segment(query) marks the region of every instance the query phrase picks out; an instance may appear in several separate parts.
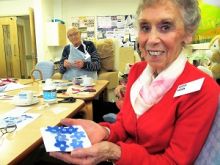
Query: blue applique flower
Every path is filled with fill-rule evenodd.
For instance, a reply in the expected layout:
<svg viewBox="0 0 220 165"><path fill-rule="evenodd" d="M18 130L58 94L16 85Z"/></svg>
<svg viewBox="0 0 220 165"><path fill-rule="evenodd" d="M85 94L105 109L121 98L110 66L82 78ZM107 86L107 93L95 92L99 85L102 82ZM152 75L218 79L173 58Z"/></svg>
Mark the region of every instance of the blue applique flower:
<svg viewBox="0 0 220 165"><path fill-rule="evenodd" d="M84 132L82 131L77 131L79 132L74 132L72 136L71 134L71 138L75 138L80 140L82 137L86 137Z"/></svg>
<svg viewBox="0 0 220 165"><path fill-rule="evenodd" d="M50 127L52 126L48 126L46 130L44 130L52 133L59 133L61 129L61 127L56 126Z"/></svg>
<svg viewBox="0 0 220 165"><path fill-rule="evenodd" d="M17 116L11 116L4 118L4 121L8 124L12 123L16 123L17 124L22 122L28 119L34 118L33 117L25 114L23 115L15 117Z"/></svg>
<svg viewBox="0 0 220 165"><path fill-rule="evenodd" d="M33 118L33 117L26 114L25 114L21 116L25 119L29 118Z"/></svg>
<svg viewBox="0 0 220 165"><path fill-rule="evenodd" d="M62 127L62 130L61 128L60 133L67 134L71 134L77 131L78 128L75 128L72 126L68 127Z"/></svg>
<svg viewBox="0 0 220 165"><path fill-rule="evenodd" d="M75 126L72 126L68 127L68 132L71 134L78 131L78 128L74 127Z"/></svg>
<svg viewBox="0 0 220 165"><path fill-rule="evenodd" d="M57 141L54 145L54 146L59 148L61 152L62 151L66 151L66 149L70 146L67 145L65 141Z"/></svg>
<svg viewBox="0 0 220 165"><path fill-rule="evenodd" d="M79 128L72 126L65 127L59 126L52 126L54 127L48 126L45 131L46 131L50 132L54 134L55 142L54 146L59 148L60 151L66 151L68 147L77 148L82 148L83 146L83 141L81 139L84 137L86 137L85 133L83 131L79 131Z"/></svg>
<svg viewBox="0 0 220 165"><path fill-rule="evenodd" d="M9 116L11 117L6 117L3 119L6 124L15 124L16 122L16 124L20 122L21 122L18 117Z"/></svg>
<svg viewBox="0 0 220 165"><path fill-rule="evenodd" d="M67 135L61 134L57 134L57 136L55 136L56 141L67 141L68 140L66 136Z"/></svg>
<svg viewBox="0 0 220 165"><path fill-rule="evenodd" d="M72 139L72 143L69 144L75 149L78 148L83 148L83 141L78 140L76 139Z"/></svg>

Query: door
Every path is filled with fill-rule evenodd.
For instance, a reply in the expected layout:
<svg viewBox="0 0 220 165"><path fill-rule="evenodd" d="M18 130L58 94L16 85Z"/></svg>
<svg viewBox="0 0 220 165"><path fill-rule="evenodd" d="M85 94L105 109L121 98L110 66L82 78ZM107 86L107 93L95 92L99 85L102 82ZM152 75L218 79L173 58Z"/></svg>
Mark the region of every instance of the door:
<svg viewBox="0 0 220 165"><path fill-rule="evenodd" d="M36 56L37 52L36 47L36 42L35 29L34 12L32 8L29 8L29 13L30 25L31 41L31 47L32 63L32 68L34 68L37 62L37 54Z"/></svg>
<svg viewBox="0 0 220 165"><path fill-rule="evenodd" d="M24 42L25 44L24 33L24 29L22 25L18 25L17 27L18 31L18 45L19 49L20 61L21 77L21 78L25 79L23 78L27 78L27 72L26 59L25 46Z"/></svg>
<svg viewBox="0 0 220 165"><path fill-rule="evenodd" d="M16 24L17 17L3 17L1 18L0 19L0 64L1 67L0 72L0 77L10 77L21 78L21 74L20 57L18 45L17 22Z"/></svg>

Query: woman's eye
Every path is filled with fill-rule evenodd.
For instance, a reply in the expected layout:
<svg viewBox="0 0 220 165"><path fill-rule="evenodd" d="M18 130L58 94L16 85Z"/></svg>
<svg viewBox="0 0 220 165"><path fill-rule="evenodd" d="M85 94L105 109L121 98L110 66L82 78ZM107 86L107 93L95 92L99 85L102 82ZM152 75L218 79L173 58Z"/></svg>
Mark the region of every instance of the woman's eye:
<svg viewBox="0 0 220 165"><path fill-rule="evenodd" d="M150 30L150 26L147 24L141 24L140 26L140 30L144 32L148 32Z"/></svg>
<svg viewBox="0 0 220 165"><path fill-rule="evenodd" d="M172 29L172 25L169 23L165 23L161 25L160 26L159 28L161 32L167 32L171 30Z"/></svg>

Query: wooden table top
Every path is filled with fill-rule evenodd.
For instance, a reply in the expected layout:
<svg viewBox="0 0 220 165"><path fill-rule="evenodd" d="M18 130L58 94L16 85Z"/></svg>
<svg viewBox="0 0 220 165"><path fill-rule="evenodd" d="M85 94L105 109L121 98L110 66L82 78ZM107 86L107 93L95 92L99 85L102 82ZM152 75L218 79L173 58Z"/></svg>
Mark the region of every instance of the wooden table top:
<svg viewBox="0 0 220 165"><path fill-rule="evenodd" d="M24 85L33 83L35 81L32 79L18 79L17 82ZM37 81L42 81L40 80L34 80Z"/></svg>
<svg viewBox="0 0 220 165"><path fill-rule="evenodd" d="M104 80L96 80L94 84L94 86L92 86L92 89L95 89L95 92L81 92L74 94L70 92L68 92L64 94L60 93L62 94L57 94L58 97L70 97L70 96L75 98L82 99L86 101L88 100L92 100L99 95L100 95L100 94L107 86L109 82L110 81ZM87 87L82 87L73 85L73 86L68 87L69 89L74 88L85 88Z"/></svg>
<svg viewBox="0 0 220 165"><path fill-rule="evenodd" d="M61 119L72 116L78 112L84 105L84 101L78 99L73 103L57 103L48 105L44 103L42 98L40 98L38 103L34 105L30 106L30 110L26 111L29 113L36 113L41 115L36 119L27 125L23 128L12 133L5 134L0 140L0 164L4 165L7 164L16 164L42 143L42 140L40 132L40 128L48 126L54 126L59 124ZM9 111L15 108L16 106L12 104L12 100L0 100L0 116Z"/></svg>
<svg viewBox="0 0 220 165"><path fill-rule="evenodd" d="M107 86L109 82L110 81L104 80L96 80L94 84L95 85L91 87L96 90L94 91L96 92L80 92L75 94L65 93L66 94L59 93L58 92L57 97L63 98L64 97L73 97L77 99L82 99L87 101L88 100L92 100L100 94ZM44 85L45 84L40 81L36 81L34 82L29 79L25 79L27 80L20 80L21 82L25 84L25 88L13 90L7 92L7 95L12 95L12 96L17 94L23 90L32 90L36 96L41 96L42 98L42 90ZM73 85L73 86L60 87L63 89L72 88L78 87L76 88L85 88L87 87L83 87L77 86L79 87Z"/></svg>

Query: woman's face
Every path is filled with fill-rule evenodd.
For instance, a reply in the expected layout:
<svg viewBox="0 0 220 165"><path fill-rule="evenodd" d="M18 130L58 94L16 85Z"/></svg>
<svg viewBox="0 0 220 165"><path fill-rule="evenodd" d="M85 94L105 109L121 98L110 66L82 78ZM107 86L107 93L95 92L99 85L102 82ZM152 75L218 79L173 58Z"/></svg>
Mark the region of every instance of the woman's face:
<svg viewBox="0 0 220 165"><path fill-rule="evenodd" d="M138 38L140 46L141 55L148 63L152 67L154 71L158 73L167 68L178 56L181 51L184 44L190 42L192 37L184 31L184 26L183 19L181 15L180 10L170 1L163 1L163 3L158 4L148 7L144 8L140 14L138 19L139 29Z"/></svg>

